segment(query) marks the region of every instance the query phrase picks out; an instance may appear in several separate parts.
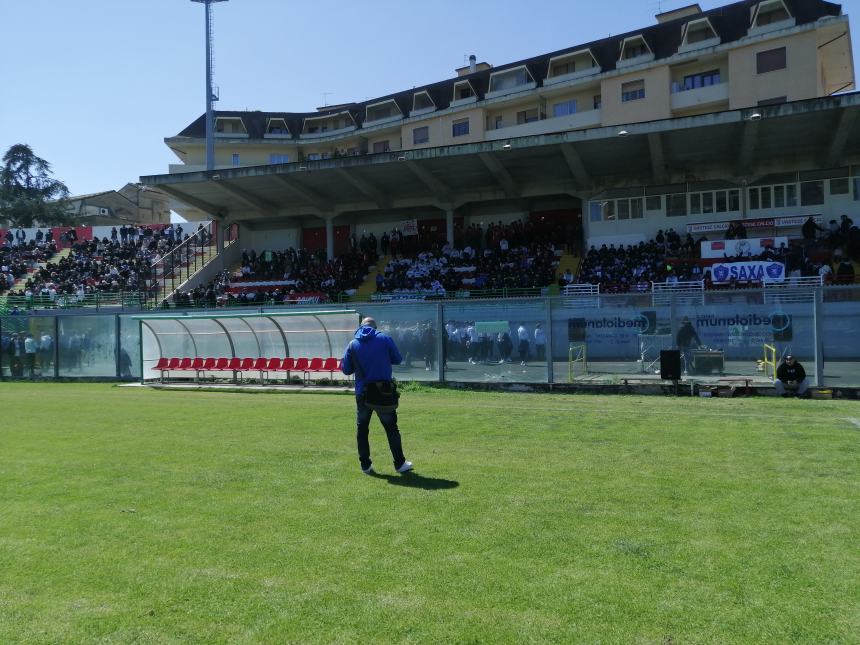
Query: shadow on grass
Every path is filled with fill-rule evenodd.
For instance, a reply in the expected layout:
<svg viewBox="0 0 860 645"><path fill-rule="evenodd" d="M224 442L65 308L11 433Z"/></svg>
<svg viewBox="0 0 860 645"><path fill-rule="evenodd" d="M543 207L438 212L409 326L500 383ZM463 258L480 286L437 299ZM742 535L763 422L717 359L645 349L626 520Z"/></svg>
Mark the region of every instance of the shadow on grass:
<svg viewBox="0 0 860 645"><path fill-rule="evenodd" d="M405 473L398 475L391 475L378 473L374 473L372 477L386 480L389 484L406 487L419 488L426 490L439 490L452 489L459 486L459 481L437 478L425 477L413 471Z"/></svg>

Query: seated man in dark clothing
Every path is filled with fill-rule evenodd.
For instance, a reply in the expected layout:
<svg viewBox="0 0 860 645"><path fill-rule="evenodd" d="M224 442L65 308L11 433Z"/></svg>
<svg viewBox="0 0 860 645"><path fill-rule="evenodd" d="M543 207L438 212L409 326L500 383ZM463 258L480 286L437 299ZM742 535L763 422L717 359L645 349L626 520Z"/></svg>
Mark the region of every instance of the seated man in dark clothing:
<svg viewBox="0 0 860 645"><path fill-rule="evenodd" d="M804 398L807 394L809 385L804 368L791 354L785 356L784 360L778 367L776 371L776 379L774 385L777 393L784 397L799 396Z"/></svg>

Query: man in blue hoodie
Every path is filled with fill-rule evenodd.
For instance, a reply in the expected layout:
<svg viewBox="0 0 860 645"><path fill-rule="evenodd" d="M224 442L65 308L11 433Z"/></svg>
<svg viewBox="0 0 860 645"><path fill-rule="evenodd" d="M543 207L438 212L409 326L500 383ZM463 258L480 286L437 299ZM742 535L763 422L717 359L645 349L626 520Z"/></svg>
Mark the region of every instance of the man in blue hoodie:
<svg viewBox="0 0 860 645"><path fill-rule="evenodd" d="M392 365L399 365L403 359L392 338L378 331L375 319L367 317L362 322L354 337L346 349L342 362L342 370L345 375L356 374L355 385L357 412L357 442L361 471L369 475L374 474L370 454L369 437L369 425L373 410L365 406L365 383L370 382L392 380ZM397 411L381 412L377 411L377 416L384 428L397 472L404 473L413 469L413 464L406 459L403 453L397 422Z"/></svg>

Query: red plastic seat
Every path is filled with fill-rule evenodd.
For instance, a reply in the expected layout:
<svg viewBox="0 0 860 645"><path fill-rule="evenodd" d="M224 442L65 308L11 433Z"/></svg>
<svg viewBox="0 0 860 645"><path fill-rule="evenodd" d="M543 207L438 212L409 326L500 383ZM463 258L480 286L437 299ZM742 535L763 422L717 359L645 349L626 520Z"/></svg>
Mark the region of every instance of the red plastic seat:
<svg viewBox="0 0 860 645"><path fill-rule="evenodd" d="M255 359L251 358L243 358L241 364L240 371L250 371L254 369Z"/></svg>
<svg viewBox="0 0 860 645"><path fill-rule="evenodd" d="M302 377L304 381L307 381L309 377L309 358L296 358L295 371L302 372Z"/></svg>
<svg viewBox="0 0 860 645"><path fill-rule="evenodd" d="M188 357L181 358L181 360L179 365L177 369L182 370L190 370L192 367L192 358Z"/></svg>
<svg viewBox="0 0 860 645"><path fill-rule="evenodd" d="M162 383L165 376L165 372L169 372L169 363L170 359L166 357L160 357L153 369L160 372L160 376Z"/></svg>
<svg viewBox="0 0 860 645"><path fill-rule="evenodd" d="M330 373L331 380L334 380L334 372L339 371L340 367L340 360L334 357L326 358L322 371L326 371Z"/></svg>
<svg viewBox="0 0 860 645"><path fill-rule="evenodd" d="M168 365L167 370L174 370L178 369L181 361L181 359L177 357L173 358L170 358L169 361Z"/></svg>
<svg viewBox="0 0 860 645"><path fill-rule="evenodd" d="M190 369L197 371L202 370L204 363L204 359L200 357L197 357L193 359Z"/></svg>
<svg viewBox="0 0 860 645"><path fill-rule="evenodd" d="M241 358L235 357L230 359L227 368L228 371L241 371Z"/></svg>
<svg viewBox="0 0 860 645"><path fill-rule="evenodd" d="M212 371L227 371L229 368L229 360L231 359L225 358L218 358L214 367Z"/></svg>
<svg viewBox="0 0 860 645"><path fill-rule="evenodd" d="M196 378L199 380L201 372L214 371L216 368L216 358L207 358L205 359L195 359L195 364ZM198 361L200 361L200 366L196 367Z"/></svg>
<svg viewBox="0 0 860 645"><path fill-rule="evenodd" d="M269 371L280 371L281 369L282 362L280 358L271 358L268 362L266 369Z"/></svg>
<svg viewBox="0 0 860 645"><path fill-rule="evenodd" d="M318 372L323 371L324 359L316 357L311 359L307 371L310 372Z"/></svg>
<svg viewBox="0 0 860 645"><path fill-rule="evenodd" d="M268 366L269 360L261 357L255 360L253 367L254 372L259 370L261 382L263 379L263 374L264 372L268 373Z"/></svg>
<svg viewBox="0 0 860 645"><path fill-rule="evenodd" d="M294 358L290 357L285 357L287 358L282 359L281 365L278 371L282 371L286 372L286 377L288 383L291 377L291 372L295 370L295 366L296 362Z"/></svg>

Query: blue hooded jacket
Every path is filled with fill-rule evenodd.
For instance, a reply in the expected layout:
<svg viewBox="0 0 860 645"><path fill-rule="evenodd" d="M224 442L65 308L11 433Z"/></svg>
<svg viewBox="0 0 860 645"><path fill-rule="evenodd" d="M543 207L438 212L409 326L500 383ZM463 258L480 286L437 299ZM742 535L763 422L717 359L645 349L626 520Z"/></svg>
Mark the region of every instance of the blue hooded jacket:
<svg viewBox="0 0 860 645"><path fill-rule="evenodd" d="M355 391L358 396L364 392L366 381L390 381L392 377L392 365L399 365L403 360L392 338L369 326L362 326L355 332L354 339L348 346L343 357L342 366L342 372L346 375L356 374L355 385ZM359 376L353 363L354 357L358 360L363 375Z"/></svg>

